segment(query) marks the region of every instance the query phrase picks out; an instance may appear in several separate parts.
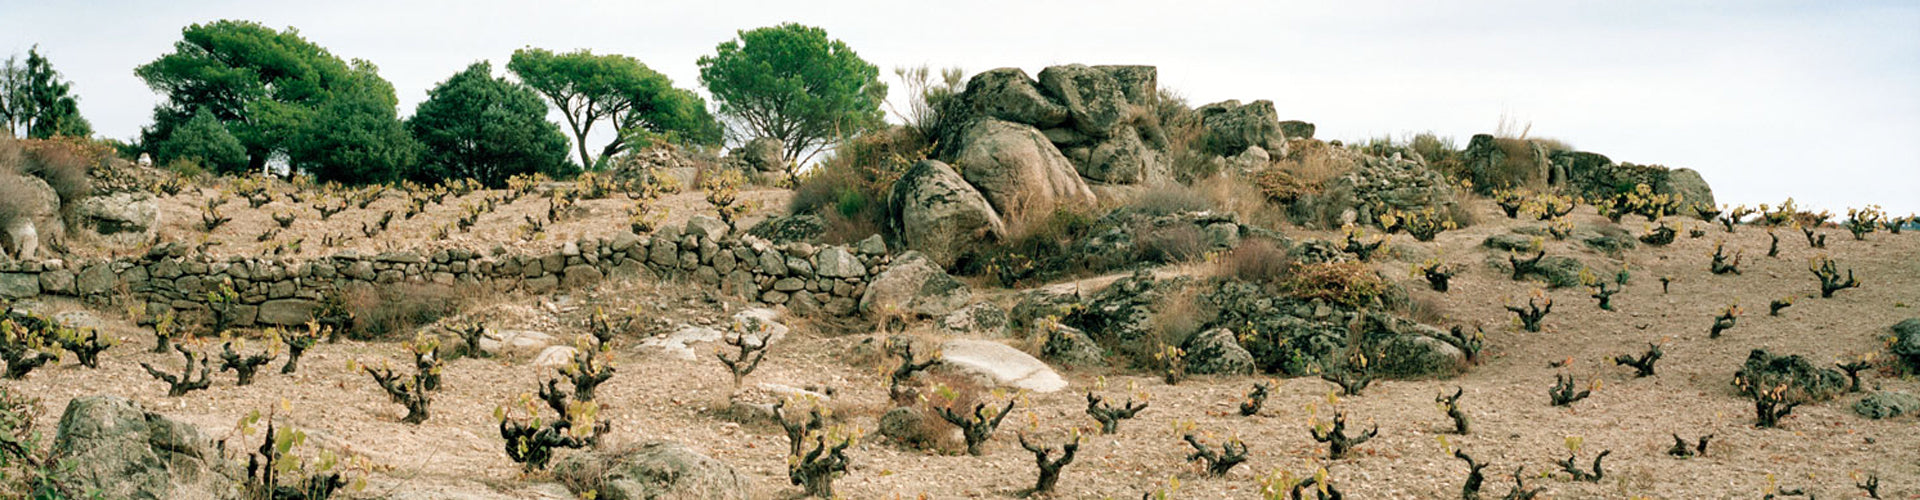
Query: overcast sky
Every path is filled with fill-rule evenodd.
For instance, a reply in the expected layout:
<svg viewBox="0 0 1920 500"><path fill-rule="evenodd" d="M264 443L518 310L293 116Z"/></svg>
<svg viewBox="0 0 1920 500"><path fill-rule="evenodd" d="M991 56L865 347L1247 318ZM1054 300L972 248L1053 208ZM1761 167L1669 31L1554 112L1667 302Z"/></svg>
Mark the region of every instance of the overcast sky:
<svg viewBox="0 0 1920 500"><path fill-rule="evenodd" d="M1227 99L1272 99L1282 118L1315 122L1321 139L1352 139L1431 130L1465 144L1467 136L1493 129L1503 113L1532 123L1531 135L1553 137L1621 161L1693 168L1704 174L1722 203L1777 202L1791 195L1804 205L1836 210L1876 202L1902 215L1920 206L1920 2L1734 2L1626 1L1327 2L1101 1L796 2L366 1L289 2L245 1L168 2L0 0L0 51L22 54L35 43L74 84L84 114L101 135L135 137L158 98L131 71L168 51L187 24L226 18L251 20L277 28L292 27L339 57L371 60L396 87L405 117L435 84L475 61L492 60L498 73L513 50L524 46L633 55L684 87L698 88L696 60L739 30L791 21L823 27L883 70L906 65L960 66L971 72L1010 65L1030 71L1064 63L1156 65L1161 83L1199 104Z"/></svg>

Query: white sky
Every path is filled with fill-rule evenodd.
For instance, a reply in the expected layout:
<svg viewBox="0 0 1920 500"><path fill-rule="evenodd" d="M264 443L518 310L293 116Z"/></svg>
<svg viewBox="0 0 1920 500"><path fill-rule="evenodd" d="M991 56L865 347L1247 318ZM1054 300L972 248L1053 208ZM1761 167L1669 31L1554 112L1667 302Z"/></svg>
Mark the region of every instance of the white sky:
<svg viewBox="0 0 1920 500"><path fill-rule="evenodd" d="M1222 2L1212 1L684 2L486 1L170 2L0 0L0 51L23 54L35 42L74 85L84 114L102 135L134 137L158 99L131 71L168 51L187 24L226 18L253 20L276 28L291 26L340 57L370 59L397 88L403 117L439 82L474 61L492 60L498 73L513 50L524 46L633 55L684 87L697 88L697 59L742 29L793 21L822 27L878 66L891 85L892 67L925 64L980 70L1016 65L1033 73L1050 64L1156 64L1162 86L1184 93L1195 105L1225 99L1272 99L1283 118L1315 122L1321 139L1356 139L1431 130L1465 143L1468 135L1493 129L1503 112L1532 123L1532 135L1554 137L1622 161L1694 168L1704 174L1721 203L1777 202L1791 195L1802 205L1836 210L1876 202L1899 215L1920 208L1920 2L1477 1L1471 2Z"/></svg>

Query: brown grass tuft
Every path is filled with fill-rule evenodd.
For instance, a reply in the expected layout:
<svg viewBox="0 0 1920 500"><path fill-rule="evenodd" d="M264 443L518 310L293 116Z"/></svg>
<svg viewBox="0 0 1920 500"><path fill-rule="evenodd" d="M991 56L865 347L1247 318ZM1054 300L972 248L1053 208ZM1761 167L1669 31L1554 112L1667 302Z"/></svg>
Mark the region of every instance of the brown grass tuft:
<svg viewBox="0 0 1920 500"><path fill-rule="evenodd" d="M1262 284L1283 282L1290 278L1294 262L1287 253L1270 240L1257 238L1243 241L1240 246L1222 255L1216 263L1215 276L1233 278L1249 282Z"/></svg>
<svg viewBox="0 0 1920 500"><path fill-rule="evenodd" d="M457 313L466 298L459 290L451 286L426 284L350 285L340 289L341 299L345 308L353 314L353 326L347 334L351 339L388 339L398 335L403 336L419 327Z"/></svg>
<svg viewBox="0 0 1920 500"><path fill-rule="evenodd" d="M1297 266L1293 271L1293 277L1287 282L1286 289L1295 297L1308 300L1319 299L1350 307L1358 307L1367 305L1388 294L1387 284L1381 277L1365 264L1360 262L1326 262Z"/></svg>

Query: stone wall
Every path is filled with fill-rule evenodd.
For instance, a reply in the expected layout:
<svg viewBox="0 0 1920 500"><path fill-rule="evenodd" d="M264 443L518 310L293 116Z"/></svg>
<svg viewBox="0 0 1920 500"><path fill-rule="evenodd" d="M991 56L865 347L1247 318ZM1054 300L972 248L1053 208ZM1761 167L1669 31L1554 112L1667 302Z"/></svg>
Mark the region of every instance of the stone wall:
<svg viewBox="0 0 1920 500"><path fill-rule="evenodd" d="M785 305L798 314L853 314L869 280L892 260L878 236L852 246L819 246L803 243L776 245L749 235L731 236L726 225L707 217L696 217L684 227L669 227L646 236L624 233L612 238L573 241L548 254L511 254L499 247L487 252L456 248L441 249L431 253L393 252L369 255L351 252L304 260L241 257L213 258L179 244L162 244L141 256L100 262L26 261L0 262L0 298L15 300L47 295L73 297L98 305L124 306L145 303L150 314L208 311L208 293L229 282L240 300L231 313L234 326L304 324L327 294L345 287L410 283L485 287L500 291L519 290L536 293L595 284L610 276L632 276L648 279L676 279L772 305Z"/></svg>

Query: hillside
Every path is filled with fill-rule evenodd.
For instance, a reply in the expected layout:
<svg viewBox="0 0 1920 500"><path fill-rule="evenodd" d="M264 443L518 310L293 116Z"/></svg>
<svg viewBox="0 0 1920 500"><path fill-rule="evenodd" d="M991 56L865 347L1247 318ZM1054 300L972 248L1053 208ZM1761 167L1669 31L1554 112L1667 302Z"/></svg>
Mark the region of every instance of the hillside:
<svg viewBox="0 0 1920 500"><path fill-rule="evenodd" d="M1710 187L1692 170L1619 162L1547 140L1479 135L1462 150L1434 137L1351 145L1314 139L1312 123L1280 120L1268 101L1188 105L1161 97L1151 66L1074 66L982 72L953 97L941 126L863 134L806 175L786 180L777 165L666 147L625 155L609 170L565 180L516 175L503 190L462 182L351 187L269 179L182 175L106 158L81 166L92 186L23 170L0 173L14 189L0 278L9 379L0 384L0 452L23 458L0 470L110 497L202 498L331 493L348 498L790 498L831 492L845 498L1006 498L1035 486L1036 456L1022 445L1079 444L1051 494L1055 498L1283 498L1327 485L1355 498L1501 497L1519 480L1545 498L1859 497L1872 477L1882 498L1919 498L1920 320L1920 236L1908 219L1862 210L1844 219L1783 206L1716 207ZM1244 445L1244 462L1209 475L1190 446ZM1089 415L1089 392L1113 406L1148 403L1106 435ZM1378 431L1341 458L1316 438L1342 417L1349 437ZM959 428L968 416L1002 424L971 444ZM1459 435L1440 400L1455 392L1471 431ZM1614 359L1661 352L1647 377ZM1670 455L1675 440L1710 439L1689 458ZM1581 398L1555 405L1548 391L1560 379ZM1824 290L1815 270L1824 263L1848 285ZM1265 384L1267 395L1243 417L1250 390ZM1534 329L1517 317L1552 305ZM267 424L287 435L264 447ZM282 373L299 345L298 370Z"/></svg>

